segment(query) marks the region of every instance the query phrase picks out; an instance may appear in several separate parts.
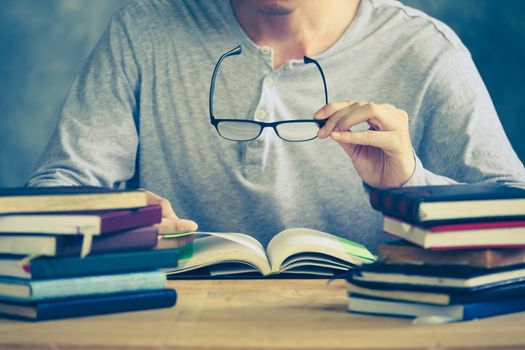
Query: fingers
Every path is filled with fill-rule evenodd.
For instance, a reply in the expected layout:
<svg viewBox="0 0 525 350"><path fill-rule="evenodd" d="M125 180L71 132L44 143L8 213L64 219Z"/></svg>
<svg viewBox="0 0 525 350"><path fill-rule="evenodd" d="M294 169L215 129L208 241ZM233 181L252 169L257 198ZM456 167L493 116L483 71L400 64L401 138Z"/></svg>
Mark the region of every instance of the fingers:
<svg viewBox="0 0 525 350"><path fill-rule="evenodd" d="M349 144L378 147L386 151L396 148L394 142L397 138L395 137L395 133L390 131L381 131L367 130L360 132L332 132L330 136L336 141L342 144Z"/></svg>
<svg viewBox="0 0 525 350"><path fill-rule="evenodd" d="M146 192L147 196L148 205L160 205L162 212L162 220L158 227L160 234L179 233L188 232L197 230L198 226L195 222L191 220L181 219L177 216L168 200L149 191L142 189L142 191Z"/></svg>
<svg viewBox="0 0 525 350"><path fill-rule="evenodd" d="M178 219L178 218L173 209L170 202L166 199L157 195L156 194L146 190L142 190L147 194L148 205L160 205L162 210L162 217L165 218L174 218Z"/></svg>
<svg viewBox="0 0 525 350"><path fill-rule="evenodd" d="M314 113L313 118L317 120L321 119L325 119L331 116L338 111L357 102L358 101L352 100L346 100L348 101L337 102L333 102L328 104L324 106Z"/></svg>
<svg viewBox="0 0 525 350"><path fill-rule="evenodd" d="M174 234L187 232L196 231L198 226L195 222L191 220L167 218L162 218L161 222L158 226L159 234Z"/></svg>
<svg viewBox="0 0 525 350"><path fill-rule="evenodd" d="M335 103L331 106L332 105L326 105L327 110L330 111L334 110L335 108L342 107L330 115L325 124L318 132L318 137L322 139L328 137L332 131L336 128L342 118L349 114L353 111L361 106L362 102L351 101L347 101L349 102L344 102L339 104Z"/></svg>
<svg viewBox="0 0 525 350"><path fill-rule="evenodd" d="M323 127L318 131L318 137L322 139L327 137L334 131L361 131L366 130L370 127L375 130L384 131L392 131L404 129L408 128L408 116L405 111L388 104L377 104L360 101L347 101L324 106L326 112L339 109L329 117Z"/></svg>

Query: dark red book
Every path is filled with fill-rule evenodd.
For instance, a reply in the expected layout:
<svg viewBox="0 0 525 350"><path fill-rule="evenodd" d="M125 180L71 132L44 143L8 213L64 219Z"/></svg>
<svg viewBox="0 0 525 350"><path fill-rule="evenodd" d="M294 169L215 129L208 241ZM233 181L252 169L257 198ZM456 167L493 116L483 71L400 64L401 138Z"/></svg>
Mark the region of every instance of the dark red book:
<svg viewBox="0 0 525 350"><path fill-rule="evenodd" d="M492 184L459 184L457 185L427 186L383 189L372 189L370 193L370 201L373 208L388 216L395 217L407 222L425 226L431 226L438 223L454 222L491 221L506 219L525 219L525 189Z"/></svg>
<svg viewBox="0 0 525 350"><path fill-rule="evenodd" d="M84 237L83 235L2 235L0 238L0 254L34 255L55 256L65 256L80 255ZM95 254L119 251L144 250L153 248L157 243L158 229L154 226L143 227L96 236L93 237L90 254Z"/></svg>
<svg viewBox="0 0 525 350"><path fill-rule="evenodd" d="M160 222L162 217L161 207L156 205L135 209L129 209L105 211L85 211L77 212L20 214L16 215L0 215L0 233L17 234L36 234L40 233L45 234L58 234L62 235L73 234L96 235L144 226L152 225Z"/></svg>
<svg viewBox="0 0 525 350"><path fill-rule="evenodd" d="M395 218L389 217L384 217L384 228L385 233L398 237L422 247L426 249L470 249L493 248L518 248L525 247L525 220L478 222L473 222L446 224L439 224L427 227L412 225Z"/></svg>

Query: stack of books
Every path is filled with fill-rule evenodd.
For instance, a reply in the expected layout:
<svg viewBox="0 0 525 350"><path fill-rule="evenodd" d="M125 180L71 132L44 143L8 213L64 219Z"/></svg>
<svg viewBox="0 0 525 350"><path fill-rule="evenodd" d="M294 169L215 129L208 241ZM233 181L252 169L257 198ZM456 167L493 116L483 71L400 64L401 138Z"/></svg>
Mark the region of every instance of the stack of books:
<svg viewBox="0 0 525 350"><path fill-rule="evenodd" d="M42 320L168 307L173 306L176 300L176 290L166 288L166 275L160 269L177 267L177 246L171 247L165 243L163 249L156 249L158 232L156 226L161 220L161 206L148 206L146 194L141 191L75 187L41 188L5 189L0 190L0 314L12 317L35 320Z"/></svg>
<svg viewBox="0 0 525 350"><path fill-rule="evenodd" d="M349 296L348 310L352 312L413 317L425 322L443 322L467 320L525 311L525 189L493 185L453 185L371 190L371 205L384 214L384 232L402 240L380 245L377 262L354 269L347 281Z"/></svg>

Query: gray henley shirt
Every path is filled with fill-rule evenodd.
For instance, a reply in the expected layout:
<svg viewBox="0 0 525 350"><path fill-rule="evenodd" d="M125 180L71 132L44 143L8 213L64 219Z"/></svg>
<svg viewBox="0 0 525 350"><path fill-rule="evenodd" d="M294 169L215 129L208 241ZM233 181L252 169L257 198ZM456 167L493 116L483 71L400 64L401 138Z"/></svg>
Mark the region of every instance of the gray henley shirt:
<svg viewBox="0 0 525 350"><path fill-rule="evenodd" d="M139 185L169 199L179 217L195 219L203 230L249 233L265 244L279 231L292 227L308 227L343 236L365 244L373 250L385 238L380 214L372 210L362 183L346 153L331 139L296 143L282 141L268 128L256 142L232 142L221 138L210 123L208 109L210 79L216 60L225 52L241 44L244 53L225 60L217 78L214 108L217 117L268 121L309 118L324 104L322 81L316 67L293 59L277 69L273 69L271 48L257 46L239 27L228 0L139 0L131 3L115 15L72 87L63 108L57 129L38 167L29 181L29 186L82 185L115 187L134 178ZM355 19L339 40L316 58L325 71L330 101L353 99L392 104L407 111L410 118L410 132L417 160L416 171L406 185L444 184L458 182L525 182L525 170L506 137L490 98L468 51L452 31L442 23L397 2L385 0L361 0Z"/></svg>

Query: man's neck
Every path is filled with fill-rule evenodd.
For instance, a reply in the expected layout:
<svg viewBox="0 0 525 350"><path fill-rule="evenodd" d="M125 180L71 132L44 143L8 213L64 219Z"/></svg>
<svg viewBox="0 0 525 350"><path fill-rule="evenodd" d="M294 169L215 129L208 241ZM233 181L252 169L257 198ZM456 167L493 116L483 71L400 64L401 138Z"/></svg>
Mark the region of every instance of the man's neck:
<svg viewBox="0 0 525 350"><path fill-rule="evenodd" d="M250 1L244 0L231 0L234 13L239 23L247 35L259 46L268 46L274 49L273 65L277 68L291 59L302 59L304 55L314 57L327 50L342 36L353 20L359 4L359 0L304 0L295 8L286 13L273 13L269 11L263 11Z"/></svg>

